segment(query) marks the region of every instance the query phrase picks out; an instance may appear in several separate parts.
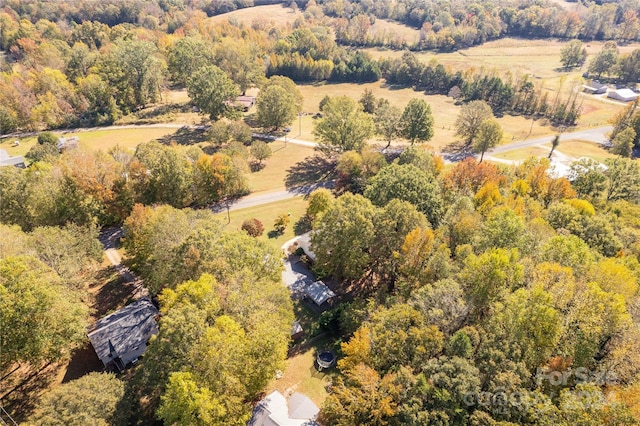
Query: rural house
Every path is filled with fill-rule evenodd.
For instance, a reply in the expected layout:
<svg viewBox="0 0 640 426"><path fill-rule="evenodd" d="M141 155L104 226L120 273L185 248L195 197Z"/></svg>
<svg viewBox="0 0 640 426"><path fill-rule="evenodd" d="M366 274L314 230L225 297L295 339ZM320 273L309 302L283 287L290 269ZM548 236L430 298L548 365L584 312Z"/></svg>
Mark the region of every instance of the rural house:
<svg viewBox="0 0 640 426"><path fill-rule="evenodd" d="M594 80L589 82L584 85L583 86L583 90L585 93L594 94L605 94L607 91L607 85Z"/></svg>
<svg viewBox="0 0 640 426"><path fill-rule="evenodd" d="M9 166L13 166L21 168L25 168L26 167L24 159L22 156L11 156L4 150L0 148L0 167Z"/></svg>
<svg viewBox="0 0 640 426"><path fill-rule="evenodd" d="M624 102L629 102L635 100L639 95L632 91L631 89L626 88L624 89L613 90L608 92L607 97L618 100Z"/></svg>
<svg viewBox="0 0 640 426"><path fill-rule="evenodd" d="M315 420L319 412L319 408L306 396L296 392L287 399L286 397L276 390L260 401L254 410L252 418L247 424L249 426L318 426Z"/></svg>
<svg viewBox="0 0 640 426"><path fill-rule="evenodd" d="M147 344L151 336L158 333L157 316L160 314L149 298L143 298L99 320L93 327L89 329L88 336L98 357L103 363L106 369L110 371L122 371L130 364L136 361L145 352Z"/></svg>

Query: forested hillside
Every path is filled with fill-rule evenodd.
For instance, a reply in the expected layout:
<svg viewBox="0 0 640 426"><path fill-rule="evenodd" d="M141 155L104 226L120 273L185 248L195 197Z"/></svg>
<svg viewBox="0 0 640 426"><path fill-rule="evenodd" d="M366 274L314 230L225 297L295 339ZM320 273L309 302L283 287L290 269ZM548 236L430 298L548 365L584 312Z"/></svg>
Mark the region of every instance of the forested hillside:
<svg viewBox="0 0 640 426"><path fill-rule="evenodd" d="M378 63L365 53L346 48L350 46L381 46L394 48L451 50L470 46L503 36L579 38L585 40L615 40L622 42L637 40L640 33L637 4L630 2L561 6L554 3L493 2L422 2L419 6L409 2L296 2L295 10L302 10L292 26L278 26L271 21L257 17L250 26L233 20L215 25L207 16L251 6L253 2L195 2L173 1L144 2L129 0L113 2L64 2L4 1L0 16L0 48L3 52L0 62L0 133L113 123L123 116L160 101L164 88L173 84L190 86L187 79L200 65L213 64L228 73L240 92L262 83L265 75L285 75L296 81L374 82L383 77L400 84L412 84L421 89L434 90L417 82L421 77L409 71L409 80L385 72L386 62ZM629 55L611 58L594 68L594 74L606 74L631 83L637 82L638 51ZM390 19L413 26L420 31L419 41L413 45L395 34L370 30L376 19ZM449 78L446 83L436 77L437 93L460 84L460 78ZM509 83L513 92L523 91L522 81ZM201 90L194 78L192 90ZM575 121L570 117L559 119L568 123Z"/></svg>

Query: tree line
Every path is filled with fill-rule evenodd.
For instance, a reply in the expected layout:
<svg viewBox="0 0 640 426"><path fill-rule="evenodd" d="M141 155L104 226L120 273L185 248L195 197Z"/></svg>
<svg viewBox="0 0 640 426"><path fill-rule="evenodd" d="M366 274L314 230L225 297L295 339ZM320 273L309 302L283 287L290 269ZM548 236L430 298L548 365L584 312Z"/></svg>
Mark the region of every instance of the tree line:
<svg viewBox="0 0 640 426"><path fill-rule="evenodd" d="M494 71L480 70L457 71L453 72L434 60L426 64L418 60L412 52L406 52L401 58L382 60L381 67L383 76L388 83L411 87L429 94L444 94L466 103L477 100L483 100L490 105L495 115L500 116L504 114L525 115L544 117L557 124L575 125L580 115L580 103L577 98L577 91L572 90L569 95L560 97L561 87L556 95L550 98L548 93L532 82L529 75L518 77L508 76L503 78Z"/></svg>
<svg viewBox="0 0 640 426"><path fill-rule="evenodd" d="M227 144L225 148L211 155L205 153L198 147L167 146L155 141L140 144L133 155L124 148L116 146L107 153L90 151L82 148L68 150L61 155L55 147L52 154L42 156L27 169L8 167L0 168L2 183L0 187L0 221L7 224L15 224L28 231L41 226L63 226L70 224L85 226L97 225L102 226L123 222L130 214L135 203L150 205L158 203L168 204L180 208L188 206L204 206L231 199L249 192L246 175L248 171L249 151L243 144L238 142ZM42 146L36 144L35 151L39 151Z"/></svg>
<svg viewBox="0 0 640 426"><path fill-rule="evenodd" d="M226 90L214 94L220 98L232 98L252 87L260 87L268 76L283 75L298 81L373 82L385 77L393 84L409 85L430 92L457 95L464 101L483 99L491 104L497 116L503 113L534 114L547 117L558 123L571 124L578 118L576 99L547 99L524 77L515 80L489 73L454 73L436 64L423 65L406 55L400 60L373 60L370 55L344 46L340 33L366 34L371 23L364 13L378 14L380 18L399 17L392 9L406 7L402 1L377 10L367 3L308 2L298 5L306 10L291 27L276 27L273 22L257 19L249 26L233 20L216 24L209 21L201 10L215 4L223 8L251 6L252 2L179 2L160 1L143 7L140 1L123 2L118 12L123 16L106 18L102 14L115 10L111 1L89 6L76 4L67 8L47 2L39 9L40 2L8 2L0 15L0 47L4 53L0 60L0 132L108 124L160 101L167 85L185 86L195 104L198 93L206 93L206 81L216 77ZM425 3L424 16L435 14L433 24L470 20L485 28L494 26L481 22L500 16L520 16L542 6L522 6L509 13L503 8L459 2L449 8ZM637 51L621 57L611 42L590 63L589 72L596 77L606 76L630 83L637 80ZM624 28L633 28L630 5L622 1L616 10L616 24L625 23ZM350 21L344 31L323 15L322 7L339 22ZM171 28L164 18L182 15L178 25ZM614 5L591 5L587 10L609 11ZM198 75L197 71L206 66L219 68L227 78L215 70ZM626 29L625 35L598 38L634 39ZM232 113L224 106L212 117ZM438 34L450 29L446 24ZM159 21L152 26L148 21Z"/></svg>
<svg viewBox="0 0 640 426"><path fill-rule="evenodd" d="M589 2L585 5L569 5L565 7L550 1L534 2L512 2L506 3L489 1L480 3L468 0L453 3L436 0L417 2L407 0L399 1L345 1L329 0L316 2L306 1L307 7L319 3L325 15L335 18L336 34L340 42L360 46L400 46L415 50L434 49L448 51L468 47L505 36L532 38L578 38L584 40L638 40L640 36L640 26L637 4L632 1L608 2ZM389 19L420 29L420 38L416 43L404 41L399 37L388 37L383 33L379 35L373 34L369 29L376 19Z"/></svg>

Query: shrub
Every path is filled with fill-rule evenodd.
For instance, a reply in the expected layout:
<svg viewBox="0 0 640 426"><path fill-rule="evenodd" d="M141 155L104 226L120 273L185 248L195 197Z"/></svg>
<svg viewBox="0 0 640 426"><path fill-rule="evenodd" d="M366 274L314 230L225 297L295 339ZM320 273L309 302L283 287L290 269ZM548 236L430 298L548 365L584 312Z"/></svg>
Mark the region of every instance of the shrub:
<svg viewBox="0 0 640 426"><path fill-rule="evenodd" d="M290 222L290 214L280 214L276 219L274 222L274 227L277 233L282 234L286 229Z"/></svg>
<svg viewBox="0 0 640 426"><path fill-rule="evenodd" d="M263 234L264 228L262 222L255 218L251 218L244 221L241 227L242 230L246 232L253 237L258 237Z"/></svg>

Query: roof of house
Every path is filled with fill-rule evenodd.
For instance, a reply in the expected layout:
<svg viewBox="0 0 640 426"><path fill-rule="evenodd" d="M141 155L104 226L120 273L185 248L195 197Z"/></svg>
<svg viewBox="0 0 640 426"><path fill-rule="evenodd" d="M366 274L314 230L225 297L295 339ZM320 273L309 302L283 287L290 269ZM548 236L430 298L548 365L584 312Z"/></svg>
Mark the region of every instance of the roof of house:
<svg viewBox="0 0 640 426"><path fill-rule="evenodd" d="M619 89L614 91L609 91L608 95L610 98L612 94L614 94L620 98L630 99L634 99L638 97L638 94L637 94L630 89L626 88L623 89Z"/></svg>
<svg viewBox="0 0 640 426"><path fill-rule="evenodd" d="M116 357L138 350L142 345L146 345L151 336L158 333L158 328L155 316L158 315L158 311L149 298L143 298L97 321L89 331L88 336L98 357L105 363Z"/></svg>
<svg viewBox="0 0 640 426"><path fill-rule="evenodd" d="M320 306L321 305L330 298L335 297L335 293L330 289L321 281L316 281L306 286L304 292L305 290L306 295L312 299L316 305Z"/></svg>
<svg viewBox="0 0 640 426"><path fill-rule="evenodd" d="M250 426L317 426L315 419L319 411L318 407L308 398L302 394L296 393L291 396L288 401L280 392L274 391L258 403L254 410L252 419L246 424Z"/></svg>
<svg viewBox="0 0 640 426"><path fill-rule="evenodd" d="M288 398L289 410L289 417L293 419L312 419L316 417L319 412L319 408L306 396L297 392L292 395Z"/></svg>
<svg viewBox="0 0 640 426"><path fill-rule="evenodd" d="M606 87L606 84L601 83L597 81L590 81L585 84L584 87L590 88L596 90L598 90L604 87Z"/></svg>
<svg viewBox="0 0 640 426"><path fill-rule="evenodd" d="M0 148L0 166L25 166L25 159L21 156L9 156L6 150Z"/></svg>
<svg viewBox="0 0 640 426"><path fill-rule="evenodd" d="M59 137L56 146L59 149L72 148L76 148L78 147L79 137L75 136L71 136L73 137Z"/></svg>

